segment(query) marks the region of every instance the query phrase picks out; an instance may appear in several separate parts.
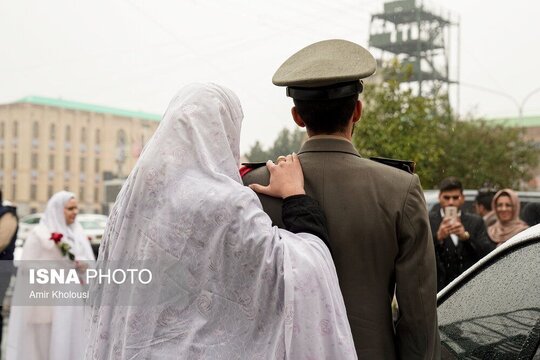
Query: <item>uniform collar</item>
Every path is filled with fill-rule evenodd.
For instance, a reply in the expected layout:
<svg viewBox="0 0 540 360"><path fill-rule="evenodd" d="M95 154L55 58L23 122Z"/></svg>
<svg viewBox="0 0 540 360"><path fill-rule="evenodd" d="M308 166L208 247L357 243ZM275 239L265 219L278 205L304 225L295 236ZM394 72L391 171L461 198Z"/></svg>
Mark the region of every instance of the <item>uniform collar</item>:
<svg viewBox="0 0 540 360"><path fill-rule="evenodd" d="M333 139L345 141L346 141L350 143L352 142L348 139L342 136L336 135L327 135L321 134L323 135L316 135L309 137L308 141L320 139Z"/></svg>
<svg viewBox="0 0 540 360"><path fill-rule="evenodd" d="M310 152L337 152L348 153L356 156L361 157L357 150L354 148L353 144L346 139L342 137L338 138L334 136L329 137L328 135L320 135L316 138L312 137L305 142L300 149L299 154Z"/></svg>

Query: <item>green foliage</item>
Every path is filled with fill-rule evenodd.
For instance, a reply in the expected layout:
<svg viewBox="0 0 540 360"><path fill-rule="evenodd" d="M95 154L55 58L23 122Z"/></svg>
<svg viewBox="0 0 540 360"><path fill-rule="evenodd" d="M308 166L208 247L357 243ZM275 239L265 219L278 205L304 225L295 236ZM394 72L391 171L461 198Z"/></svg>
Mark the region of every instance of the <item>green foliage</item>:
<svg viewBox="0 0 540 360"><path fill-rule="evenodd" d="M411 90L401 88L398 79L407 73L394 64L394 76L390 76L382 85L366 85L363 115L355 130L353 142L363 156L380 156L393 158L414 160L417 164L416 170L425 189L435 188L442 178L449 176L458 176L466 188L479 188L487 181L497 185L518 188L520 180L529 180L531 172L538 163L538 155L533 143L525 140L521 130L502 126L493 126L484 120L476 119L461 121L454 118L446 96L415 96Z"/></svg>
<svg viewBox="0 0 540 360"><path fill-rule="evenodd" d="M298 151L302 143L306 139L305 131L298 129L291 131L285 128L280 131L273 145L270 149L266 150L263 149L259 141L257 141L245 155L249 162L257 162L271 160L275 161L278 156L285 155Z"/></svg>
<svg viewBox="0 0 540 360"><path fill-rule="evenodd" d="M494 126L483 120L457 122L453 132L448 132L444 143L453 148L444 159L445 163L440 167L450 174L457 174L464 183L473 188L480 188L484 182L488 181L501 187L519 188L521 180L529 180L531 177L530 173L538 163L538 152L533 142L523 140L523 129L504 127L500 125Z"/></svg>

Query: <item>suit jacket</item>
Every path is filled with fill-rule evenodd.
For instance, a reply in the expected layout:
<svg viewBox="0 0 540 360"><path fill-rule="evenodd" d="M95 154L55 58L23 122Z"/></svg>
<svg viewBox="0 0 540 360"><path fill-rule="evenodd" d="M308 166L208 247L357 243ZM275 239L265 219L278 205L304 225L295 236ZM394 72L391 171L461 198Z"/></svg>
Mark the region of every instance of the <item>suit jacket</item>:
<svg viewBox="0 0 540 360"><path fill-rule="evenodd" d="M436 313L436 276L434 251L423 193L417 176L361 157L350 142L336 139L323 138L308 140L300 149L299 154L305 178L305 192L319 201L326 215L334 259L358 356L363 359L430 359L438 357L440 347ZM263 207L276 225L281 226L281 200L260 194ZM264 167L252 171L243 177L245 184L258 183L266 185L269 180L268 170ZM394 330L391 309L391 304L395 288L401 315Z"/></svg>
<svg viewBox="0 0 540 360"><path fill-rule="evenodd" d="M444 239L441 245L437 239L437 232L442 221L440 207L435 207L429 214L429 216L434 245L436 251L437 267L437 287L439 292L442 289L485 255L495 248L495 244L491 241L487 235L485 224L482 218L479 215L462 212L460 217L465 230L469 232L470 236L469 240L463 241L458 241L457 247L453 242L450 236Z"/></svg>

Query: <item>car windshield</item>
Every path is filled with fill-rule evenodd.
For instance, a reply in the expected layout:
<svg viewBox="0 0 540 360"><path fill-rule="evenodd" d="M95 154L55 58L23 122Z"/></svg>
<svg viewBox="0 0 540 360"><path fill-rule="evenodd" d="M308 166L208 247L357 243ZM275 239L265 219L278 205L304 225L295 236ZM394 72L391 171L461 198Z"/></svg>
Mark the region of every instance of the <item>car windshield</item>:
<svg viewBox="0 0 540 360"><path fill-rule="evenodd" d="M101 223L97 221L93 221L83 220L84 221L79 221L79 222L83 228L83 229L87 230L102 229L105 227L104 223Z"/></svg>
<svg viewBox="0 0 540 360"><path fill-rule="evenodd" d="M32 216L34 217L25 218L20 221L26 224L35 225L33 224L38 224L40 220L40 217L38 216Z"/></svg>
<svg viewBox="0 0 540 360"><path fill-rule="evenodd" d="M519 354L534 354L539 341L540 311L540 289L537 285L540 274L540 268L536 266L540 251L540 242L519 248L505 255L462 285L448 298L438 305L438 312L441 340L443 347L443 359L492 359L497 358L514 359Z"/></svg>

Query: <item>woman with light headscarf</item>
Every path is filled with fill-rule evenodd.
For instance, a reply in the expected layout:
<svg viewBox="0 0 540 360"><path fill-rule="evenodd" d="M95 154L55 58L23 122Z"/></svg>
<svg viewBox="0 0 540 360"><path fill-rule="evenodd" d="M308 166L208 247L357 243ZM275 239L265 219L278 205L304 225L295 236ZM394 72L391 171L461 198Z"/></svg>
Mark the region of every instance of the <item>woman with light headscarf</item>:
<svg viewBox="0 0 540 360"><path fill-rule="evenodd" d="M49 304L41 306L11 306L8 330L7 355L7 360L48 360L74 360L83 358L87 342L85 334L84 306L53 306ZM25 265L35 261L44 261L42 266L67 261L73 268L84 267L86 263L95 259L89 240L84 234L81 225L75 220L78 213L78 205L74 194L66 191L60 191L52 196L47 205L39 224L32 229L24 244L17 280L22 282L26 281ZM75 258L69 260L69 253L63 254L56 241L52 240L55 236ZM14 299L17 295L17 282L16 284Z"/></svg>
<svg viewBox="0 0 540 360"><path fill-rule="evenodd" d="M492 201L492 209L494 209L496 214L497 220L493 225L488 228L488 234L492 241L496 243L498 246L520 232L528 228L528 225L519 218L520 210L520 201L517 194L512 189L503 189L496 193Z"/></svg>
<svg viewBox="0 0 540 360"><path fill-rule="evenodd" d="M309 358L318 359L355 359L356 355L344 304L329 250L319 238L307 233L295 234L272 226L255 193L243 185L239 172L239 144L242 113L239 101L231 90L212 84L194 84L184 88L173 98L158 128L146 147L119 194L111 213L99 254L99 262L123 259L129 263L142 261L163 269L163 274L154 274L152 290L143 286L130 286L127 298L141 303L135 306L115 306L123 294L105 286L92 288L90 294L100 292L91 315L91 331L87 359L287 359Z"/></svg>

